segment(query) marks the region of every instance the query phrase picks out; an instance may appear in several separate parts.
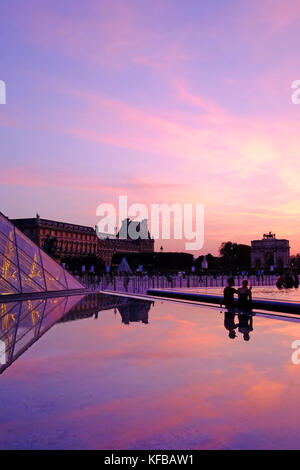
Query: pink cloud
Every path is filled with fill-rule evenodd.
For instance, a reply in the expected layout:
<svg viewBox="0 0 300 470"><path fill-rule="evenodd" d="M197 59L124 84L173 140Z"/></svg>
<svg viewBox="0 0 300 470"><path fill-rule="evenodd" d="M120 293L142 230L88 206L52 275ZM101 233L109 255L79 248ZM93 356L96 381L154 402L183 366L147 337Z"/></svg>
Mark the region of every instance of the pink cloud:
<svg viewBox="0 0 300 470"><path fill-rule="evenodd" d="M280 0L266 0L263 2L256 0L251 3L253 13L253 17L249 19L252 20L259 25L263 26L268 31L273 34L296 22L300 16L300 0L287 0L283 2Z"/></svg>
<svg viewBox="0 0 300 470"><path fill-rule="evenodd" d="M267 52L274 53L269 38L278 41L289 26L293 27L300 14L300 0L283 2L276 0L241 2L228 24L234 31L227 31L224 25L203 24L200 29L195 18L190 18L181 28L176 26L167 33L157 25L147 21L147 15L130 2L116 1L113 8L105 2L89 1L89 9L80 16L61 17L54 9L35 5L34 18L26 9L14 12L22 28L20 33L45 52L49 51L79 60L90 74L114 70L116 66L130 72L132 78L141 68L148 78L160 78L162 83L158 92L151 86L132 99L130 81L127 85L128 99L124 90L121 76L119 89L109 95L101 81L97 92L71 83L64 84L58 77L47 77L45 87L73 99L72 112L66 107L36 114L17 109L18 117L0 117L4 127L16 127L56 136L65 135L73 139L75 146L77 140L107 145L117 150L132 150L140 155L140 161L162 160L161 168L139 176L133 163L122 162L122 176L117 180L109 179L104 171L99 180L92 174L79 176L71 170L67 177L49 169L45 172L27 167L22 169L4 168L1 179L4 184L37 188L63 185L68 190L98 192L110 195L127 192L133 198L146 198L147 202L163 198L167 202L181 201L206 203L209 224L207 233L214 242L227 235L245 239L245 235L265 230L264 224L270 224L276 232L281 233L283 219L285 233L290 233L299 250L300 227L296 217L299 212L299 180L300 162L298 153L300 126L296 108L276 113L266 112L260 102L262 95L255 92L267 93L271 100L289 83L287 77L292 73L294 56L287 54L283 61L278 57L276 68L263 66ZM201 41L205 38L209 42L224 40L224 51L235 66L239 64L230 56L237 34L251 65L255 67L254 83L244 83L226 68L226 75L220 75L220 82L245 87L245 95L251 110L252 100L257 100L255 111L244 112L244 102L239 103L239 111L234 111L234 106L221 104L227 101L209 96L201 79L199 68L207 63L209 71L203 70L203 77L209 79L208 73L218 73L217 64L209 63L209 54ZM156 6L160 14L165 13L164 6ZM88 156L84 155L83 161L92 166ZM43 74L34 80L44 81ZM289 101L289 89L285 97Z"/></svg>

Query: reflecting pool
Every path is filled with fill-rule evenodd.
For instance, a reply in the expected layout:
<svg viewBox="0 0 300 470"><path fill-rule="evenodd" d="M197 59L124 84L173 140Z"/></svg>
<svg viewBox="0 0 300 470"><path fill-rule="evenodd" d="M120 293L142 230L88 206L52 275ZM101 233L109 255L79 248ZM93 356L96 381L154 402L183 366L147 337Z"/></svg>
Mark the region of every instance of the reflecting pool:
<svg viewBox="0 0 300 470"><path fill-rule="evenodd" d="M295 302L300 303L300 288L282 288L280 289L275 286L252 286L252 294L253 298L259 299L278 300L290 302ZM195 293L210 294L219 295L223 295L224 287L218 287L196 288L191 287L189 288L182 288L166 289L171 290ZM234 288L238 288L237 284Z"/></svg>
<svg viewBox="0 0 300 470"><path fill-rule="evenodd" d="M43 300L40 304L29 305L27 301L20 303L1 304L1 363L0 388L1 408L0 449L279 449L300 448L298 425L300 418L299 398L300 380L300 367L297 363L297 350L292 349L292 343L300 338L300 320L267 316L259 313L251 319L230 316L218 308L171 301L145 300L103 294Z"/></svg>

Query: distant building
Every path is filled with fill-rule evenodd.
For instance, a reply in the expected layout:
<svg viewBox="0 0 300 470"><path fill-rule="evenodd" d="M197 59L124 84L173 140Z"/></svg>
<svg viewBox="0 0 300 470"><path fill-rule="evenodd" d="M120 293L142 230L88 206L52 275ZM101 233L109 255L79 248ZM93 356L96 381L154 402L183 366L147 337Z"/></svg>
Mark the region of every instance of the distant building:
<svg viewBox="0 0 300 470"><path fill-rule="evenodd" d="M106 265L110 265L114 254L119 253L129 253L154 252L154 239L151 238L148 229L146 238L131 239L126 228L131 224L131 228L139 232L145 225L145 221L139 222L133 222L128 219L124 220L120 230L114 238L99 239L96 232L95 228L69 223L43 219L37 213L36 218L10 219L14 224L33 241L41 248L45 249L55 258L59 260L65 257L78 257L94 255L102 259Z"/></svg>
<svg viewBox="0 0 300 470"><path fill-rule="evenodd" d="M55 241L55 257L59 259L66 256L77 256L96 255L98 248L98 239L95 230L91 227L89 227L50 220L43 219L37 214L36 218L12 219L11 220L18 228L41 248L47 249L47 241L50 239Z"/></svg>
<svg viewBox="0 0 300 470"><path fill-rule="evenodd" d="M290 251L289 240L283 239L277 239L275 234L271 232L263 235L263 239L259 240L253 240L251 243L251 267L258 269L270 269L272 265L275 268L287 268L289 265L290 255Z"/></svg>

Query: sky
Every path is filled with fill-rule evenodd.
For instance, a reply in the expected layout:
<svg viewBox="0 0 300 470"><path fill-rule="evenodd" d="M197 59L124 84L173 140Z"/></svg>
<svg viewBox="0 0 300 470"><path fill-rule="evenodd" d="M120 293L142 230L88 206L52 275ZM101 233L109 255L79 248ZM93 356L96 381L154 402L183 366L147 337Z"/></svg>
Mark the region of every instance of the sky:
<svg viewBox="0 0 300 470"><path fill-rule="evenodd" d="M216 253L223 240L247 244L271 230L279 237L290 239L292 254L300 252L300 187L299 183L300 165L300 105L292 104L292 82L300 78L300 0L151 0L11 0L0 5L0 79L6 82L6 105L0 105L0 210L11 218L40 216L45 218L94 226L99 221L95 211L100 203L117 204L119 195L126 195L129 203L205 204L205 242L202 250L192 254ZM162 241L165 250L185 250L185 240Z"/></svg>

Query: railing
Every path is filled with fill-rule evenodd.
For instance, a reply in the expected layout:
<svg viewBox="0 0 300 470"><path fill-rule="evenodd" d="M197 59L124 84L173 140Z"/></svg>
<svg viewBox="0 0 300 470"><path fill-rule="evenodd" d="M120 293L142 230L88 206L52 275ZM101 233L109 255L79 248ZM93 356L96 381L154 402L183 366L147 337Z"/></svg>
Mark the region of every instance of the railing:
<svg viewBox="0 0 300 470"><path fill-rule="evenodd" d="M86 275L80 277L76 276L79 281L83 283L92 290L99 291L113 291L135 293L146 293L148 289L159 289L190 288L188 289L202 288L225 287L229 276L189 275L184 276L176 275L156 275L152 276L146 275L129 275L131 276L111 275L107 274L102 276L92 276ZM235 286L240 286L243 279L247 278L251 286L274 286L279 275L251 275L247 277L241 275L234 276Z"/></svg>

